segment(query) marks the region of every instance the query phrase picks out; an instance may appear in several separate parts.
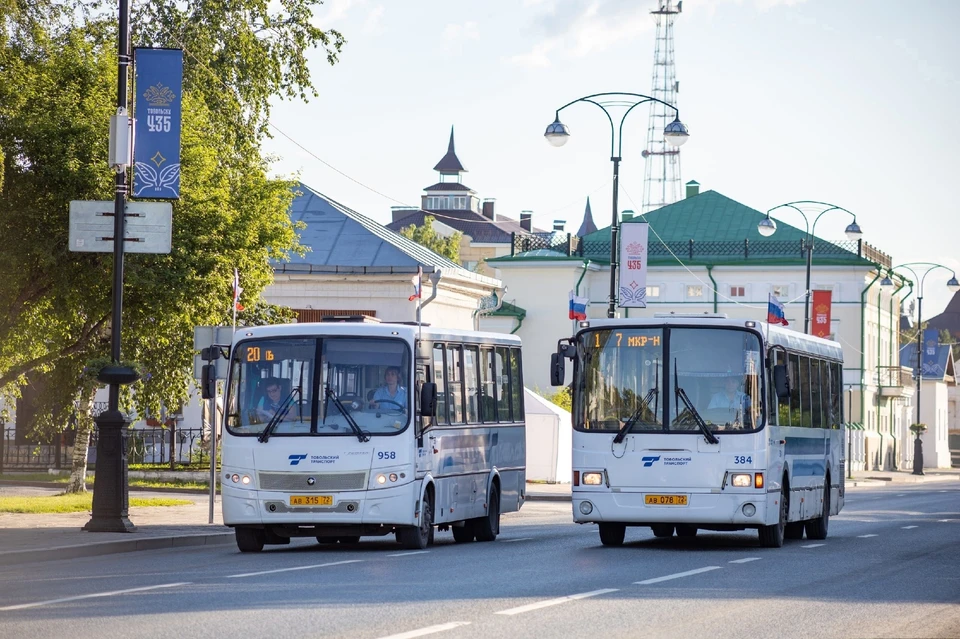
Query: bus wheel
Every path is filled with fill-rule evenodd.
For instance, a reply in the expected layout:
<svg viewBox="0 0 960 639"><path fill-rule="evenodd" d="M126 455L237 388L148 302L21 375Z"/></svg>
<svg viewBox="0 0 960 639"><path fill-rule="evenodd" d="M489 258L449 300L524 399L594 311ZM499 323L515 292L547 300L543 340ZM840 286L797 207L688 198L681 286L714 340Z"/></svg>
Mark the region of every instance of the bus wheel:
<svg viewBox="0 0 960 639"><path fill-rule="evenodd" d="M411 527L406 527L397 531L397 539L405 549L422 550L426 548L432 540L433 534L432 512L433 514L432 497L429 492L426 492L421 506L419 525Z"/></svg>
<svg viewBox="0 0 960 639"><path fill-rule="evenodd" d="M696 537L698 530L696 527L688 525L678 525L676 528L676 533L678 537Z"/></svg>
<svg viewBox="0 0 960 639"><path fill-rule="evenodd" d="M495 485L491 490L488 506L488 512L485 517L477 518L474 522L475 533L477 541L484 542L494 541L499 533L500 521L499 496L499 490Z"/></svg>
<svg viewBox="0 0 960 639"><path fill-rule="evenodd" d="M618 546L622 545L625 537L625 524L619 523L599 522L599 532L601 543L606 546Z"/></svg>
<svg viewBox="0 0 960 639"><path fill-rule="evenodd" d="M820 517L806 522L806 531L808 539L817 540L827 539L830 510L830 483L829 476L827 476L824 489L823 508Z"/></svg>
<svg viewBox="0 0 960 639"><path fill-rule="evenodd" d="M652 526L651 526L654 536L660 538L668 538L673 536L674 530L674 526L667 524L657 524Z"/></svg>
<svg viewBox="0 0 960 639"><path fill-rule="evenodd" d="M775 524L760 527L758 531L759 535L759 540L762 547L773 548L779 548L783 545L786 522L789 511L789 486L786 477L784 477L781 490L779 516L779 521Z"/></svg>
<svg viewBox="0 0 960 639"><path fill-rule="evenodd" d="M461 526L451 526L451 530L456 543L468 543L474 541L475 535L475 528L472 521L467 521Z"/></svg>
<svg viewBox="0 0 960 639"><path fill-rule="evenodd" d="M238 549L242 552L261 552L264 546L264 530L250 528L238 527L235 530L235 536Z"/></svg>

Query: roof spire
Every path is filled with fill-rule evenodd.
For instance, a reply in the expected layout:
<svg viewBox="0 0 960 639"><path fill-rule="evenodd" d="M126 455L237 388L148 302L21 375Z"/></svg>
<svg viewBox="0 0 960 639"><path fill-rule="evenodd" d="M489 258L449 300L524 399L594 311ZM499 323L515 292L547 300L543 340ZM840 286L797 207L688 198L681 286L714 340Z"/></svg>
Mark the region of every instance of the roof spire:
<svg viewBox="0 0 960 639"><path fill-rule="evenodd" d="M462 164L455 153L454 138L454 127L451 125L451 129L447 152L433 169L443 175L449 174L454 175L458 175L463 172L467 171Z"/></svg>
<svg viewBox="0 0 960 639"><path fill-rule="evenodd" d="M592 213L589 195L587 198L583 221L577 233L577 237L583 237L598 230L592 218Z"/></svg>

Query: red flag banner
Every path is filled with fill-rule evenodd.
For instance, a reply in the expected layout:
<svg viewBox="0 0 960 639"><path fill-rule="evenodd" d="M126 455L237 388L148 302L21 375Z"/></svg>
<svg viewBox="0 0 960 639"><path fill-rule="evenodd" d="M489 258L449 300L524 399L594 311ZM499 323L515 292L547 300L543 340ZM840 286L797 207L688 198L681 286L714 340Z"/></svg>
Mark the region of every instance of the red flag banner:
<svg viewBox="0 0 960 639"><path fill-rule="evenodd" d="M811 333L815 336L826 338L832 333L831 326L831 298L832 292L829 290L814 290L812 293L812 306L813 308Z"/></svg>

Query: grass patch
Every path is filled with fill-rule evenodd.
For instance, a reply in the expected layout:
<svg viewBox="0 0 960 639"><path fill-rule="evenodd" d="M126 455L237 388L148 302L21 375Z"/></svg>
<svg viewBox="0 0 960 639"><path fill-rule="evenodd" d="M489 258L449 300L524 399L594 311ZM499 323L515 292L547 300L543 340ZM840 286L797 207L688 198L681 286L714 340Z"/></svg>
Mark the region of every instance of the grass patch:
<svg viewBox="0 0 960 639"><path fill-rule="evenodd" d="M16 473L12 474L6 474L0 475L0 480L13 481L48 482L65 483L69 480L69 476L65 475L53 475L46 473Z"/></svg>
<svg viewBox="0 0 960 639"><path fill-rule="evenodd" d="M170 489L209 489L209 482L199 482L174 479L170 480L158 480L134 478L128 478L128 484L130 488L145 488Z"/></svg>
<svg viewBox="0 0 960 639"><path fill-rule="evenodd" d="M0 497L0 512L38 514L83 512L92 510L93 493L88 493L34 497ZM130 507L191 505L195 503L189 500L161 498L129 498Z"/></svg>

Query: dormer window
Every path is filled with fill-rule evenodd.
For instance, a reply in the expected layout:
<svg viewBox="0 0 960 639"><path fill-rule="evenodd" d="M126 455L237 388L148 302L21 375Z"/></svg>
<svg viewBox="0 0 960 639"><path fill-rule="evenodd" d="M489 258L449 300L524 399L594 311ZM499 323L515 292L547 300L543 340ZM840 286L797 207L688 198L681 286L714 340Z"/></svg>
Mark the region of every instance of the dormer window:
<svg viewBox="0 0 960 639"><path fill-rule="evenodd" d="M427 209L432 210L467 210L468 198L465 196L427 196Z"/></svg>

